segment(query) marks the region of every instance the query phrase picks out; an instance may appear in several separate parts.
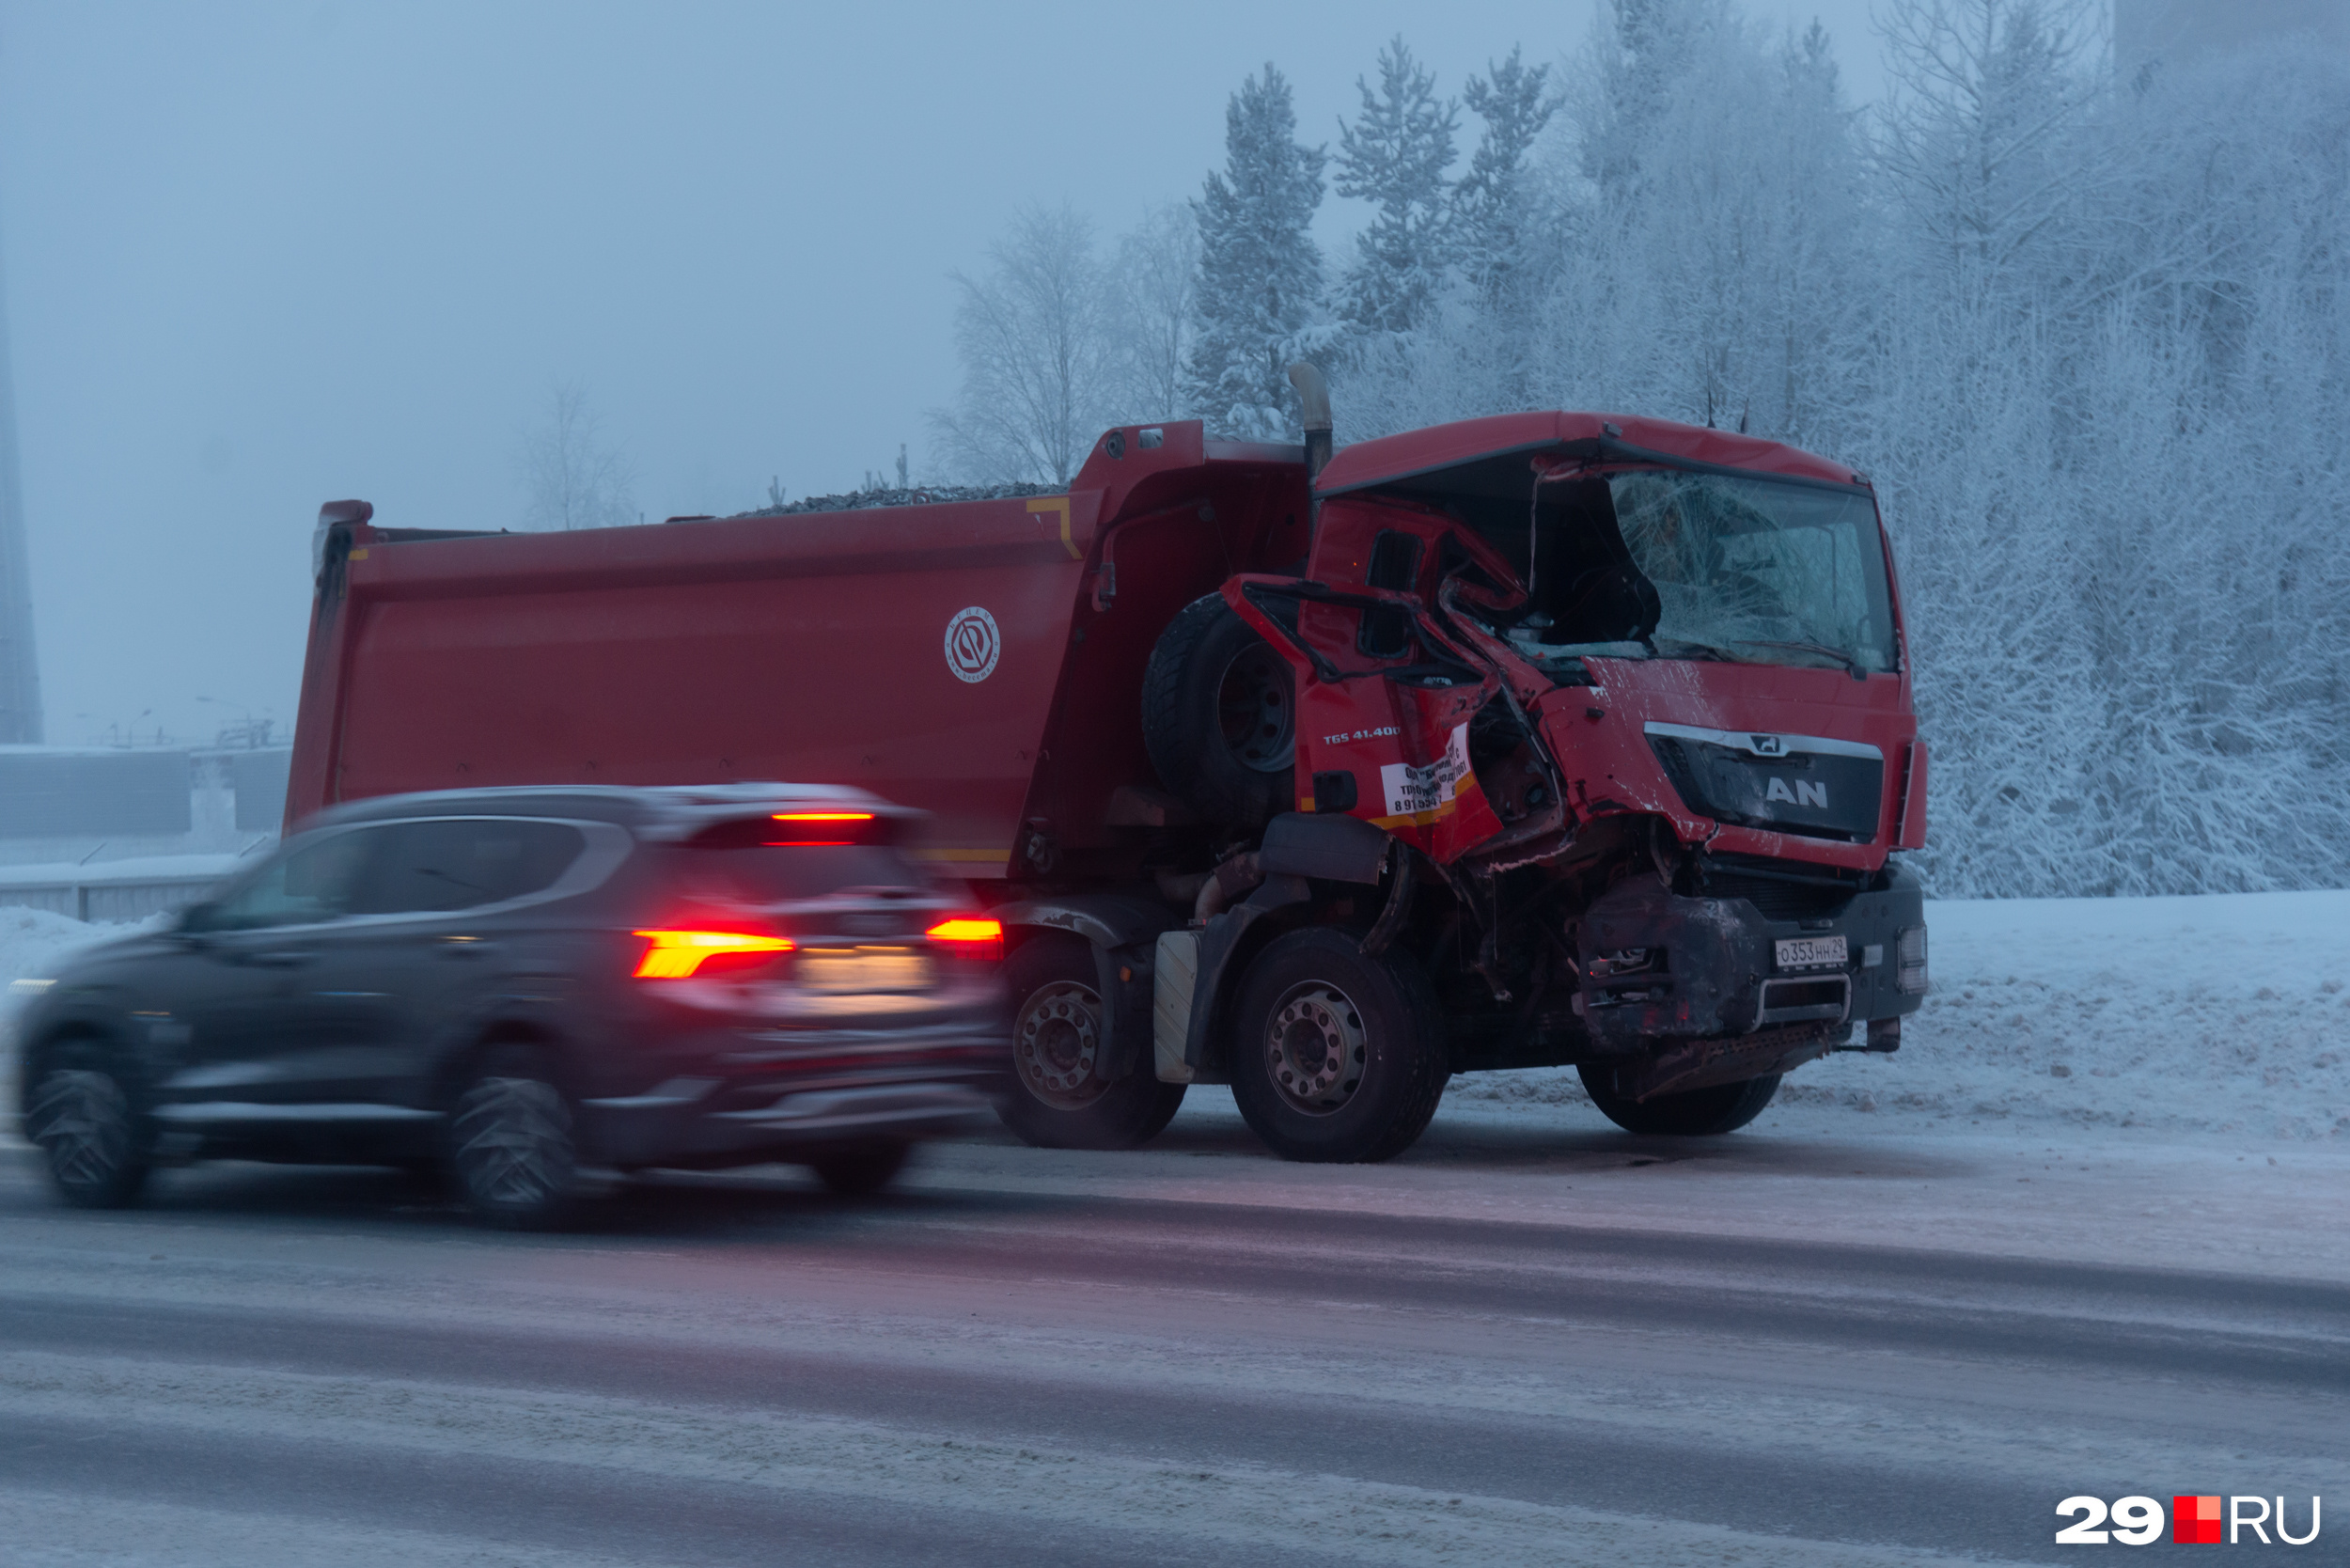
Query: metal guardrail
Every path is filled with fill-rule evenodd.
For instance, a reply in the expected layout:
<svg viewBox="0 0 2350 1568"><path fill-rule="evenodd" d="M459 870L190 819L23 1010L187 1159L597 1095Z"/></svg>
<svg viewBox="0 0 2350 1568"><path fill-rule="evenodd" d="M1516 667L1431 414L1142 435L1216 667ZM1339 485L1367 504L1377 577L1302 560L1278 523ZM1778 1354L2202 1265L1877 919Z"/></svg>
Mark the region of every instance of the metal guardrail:
<svg viewBox="0 0 2350 1568"><path fill-rule="evenodd" d="M45 910L86 922L126 922L175 910L202 900L231 876L238 866L233 856L204 856L216 864L179 869L93 866L81 874L41 875L0 867L0 907L16 906Z"/></svg>

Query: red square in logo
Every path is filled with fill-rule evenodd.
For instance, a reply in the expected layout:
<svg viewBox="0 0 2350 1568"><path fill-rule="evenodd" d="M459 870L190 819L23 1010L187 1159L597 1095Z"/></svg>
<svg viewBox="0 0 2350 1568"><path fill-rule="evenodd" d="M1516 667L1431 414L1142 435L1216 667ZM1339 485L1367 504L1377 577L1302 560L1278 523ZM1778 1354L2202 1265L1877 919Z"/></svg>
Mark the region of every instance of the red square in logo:
<svg viewBox="0 0 2350 1568"><path fill-rule="evenodd" d="M2222 1498L2218 1497L2174 1496L2172 1511L2172 1540L2174 1544L2221 1544Z"/></svg>

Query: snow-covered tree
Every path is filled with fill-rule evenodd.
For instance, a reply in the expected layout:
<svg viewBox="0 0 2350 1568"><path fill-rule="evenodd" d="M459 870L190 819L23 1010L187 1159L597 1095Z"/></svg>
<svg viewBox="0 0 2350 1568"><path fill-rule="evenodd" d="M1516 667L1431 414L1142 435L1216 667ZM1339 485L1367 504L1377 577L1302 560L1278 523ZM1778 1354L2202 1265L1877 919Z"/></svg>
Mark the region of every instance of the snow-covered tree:
<svg viewBox="0 0 2350 1568"><path fill-rule="evenodd" d="M1993 289L2029 246L2052 243L2067 213L2078 212L2090 171L2067 138L2101 86L2092 66L2096 0L1889 0L1881 19L1893 90L1882 115L1877 157L1888 179L1888 192L1906 211L1909 235L1945 275L1974 289Z"/></svg>
<svg viewBox="0 0 2350 1568"><path fill-rule="evenodd" d="M1178 203L1155 209L1119 242L1112 269L1110 337L1117 363L1119 420L1147 421L1182 416L1185 411L1185 365L1195 328L1195 305L1200 261L1198 218L1189 204Z"/></svg>
<svg viewBox="0 0 2350 1568"><path fill-rule="evenodd" d="M568 381L549 389L545 422L525 435L519 459L528 495L525 515L526 527L557 530L619 525L640 521L634 498L634 468L622 452L603 438L601 417L591 409L584 384Z"/></svg>
<svg viewBox="0 0 2350 1568"><path fill-rule="evenodd" d="M1710 35L1736 22L1728 0L1607 0L1570 89L1576 157L1585 177L1610 196L1636 194L1641 184L1651 133L1670 109L1690 62L1707 51Z"/></svg>
<svg viewBox="0 0 2350 1568"><path fill-rule="evenodd" d="M1467 168L1454 188L1452 231L1455 257L1462 274L1481 295L1496 296L1511 293L1527 262L1526 248L1532 228L1528 159L1559 105L1549 89L1549 66L1525 66L1521 49L1513 46L1508 57L1467 82L1463 99L1483 126Z"/></svg>
<svg viewBox="0 0 2350 1568"><path fill-rule="evenodd" d="M955 316L955 339L964 376L955 405L931 415L947 463L977 481L1068 482L1110 416L1116 390L1106 290L1089 220L1066 204L1056 208L1031 206L1015 212L1006 235L989 249L990 269L980 278L953 274L961 298Z"/></svg>
<svg viewBox="0 0 2350 1568"><path fill-rule="evenodd" d="M2162 893L2350 885L2350 487L2342 454L2350 400L2350 63L2322 50L2248 51L2112 81L2081 0L1887 0L1891 104L1870 118L1845 104L1828 35L1767 29L1735 0L1609 0L1588 47L1544 79L1512 55L1465 91L1486 132L1454 192L1452 271L1403 329L1352 336L1331 371L1343 440L1528 405L1660 414L1789 440L1866 470L1893 533L1921 725L1934 752L1930 844L1915 861L1945 896ZM1189 396L1223 430L1267 435L1288 428L1287 363L1328 333L1314 318L1304 258L1320 160L1293 145L1286 85L1272 75L1233 103L1234 176L1211 181Z"/></svg>
<svg viewBox="0 0 2350 1568"><path fill-rule="evenodd" d="M1295 434L1294 396L1285 374L1291 362L1327 346L1327 332L1320 331L1323 292L1322 257L1308 230L1324 191L1324 150L1298 144L1292 88L1278 70L1268 62L1261 77L1250 76L1228 105L1226 168L1209 173L1196 207L1200 246L1196 334L1187 359L1186 401L1216 432L1244 438L1286 439Z"/></svg>
<svg viewBox="0 0 2350 1568"><path fill-rule="evenodd" d="M1359 111L1354 123L1342 126L1336 185L1339 195L1373 203L1375 215L1356 238L1356 257L1343 282L1339 313L1358 337L1410 332L1426 313L1443 281L1451 249L1451 209L1446 174L1454 160L1459 108L1436 96L1434 74L1419 65L1400 35L1383 48L1378 57L1379 87L1358 77Z"/></svg>

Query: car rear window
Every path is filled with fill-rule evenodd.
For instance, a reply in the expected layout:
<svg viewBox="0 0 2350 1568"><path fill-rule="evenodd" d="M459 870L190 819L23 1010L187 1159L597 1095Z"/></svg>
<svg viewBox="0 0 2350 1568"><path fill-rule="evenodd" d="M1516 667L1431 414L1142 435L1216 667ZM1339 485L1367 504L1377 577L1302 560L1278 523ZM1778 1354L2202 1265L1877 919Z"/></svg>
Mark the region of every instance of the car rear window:
<svg viewBox="0 0 2350 1568"><path fill-rule="evenodd" d="M895 843L899 823L885 817L844 812L740 819L713 825L673 852L673 865L684 893L733 902L764 904L821 898L853 889L924 890L931 882L925 870Z"/></svg>
<svg viewBox="0 0 2350 1568"><path fill-rule="evenodd" d="M905 855L892 847L857 845L827 846L794 845L765 847L684 847L675 853L679 874L686 892L738 902L760 904L821 898L854 888L922 889L928 878Z"/></svg>

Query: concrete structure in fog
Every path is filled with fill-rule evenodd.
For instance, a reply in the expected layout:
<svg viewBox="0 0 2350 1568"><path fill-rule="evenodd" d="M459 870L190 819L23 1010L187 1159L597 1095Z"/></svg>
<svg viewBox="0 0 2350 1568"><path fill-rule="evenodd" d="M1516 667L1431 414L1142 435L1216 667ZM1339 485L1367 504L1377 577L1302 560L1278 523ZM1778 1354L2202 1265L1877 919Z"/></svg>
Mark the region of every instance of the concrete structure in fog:
<svg viewBox="0 0 2350 1568"><path fill-rule="evenodd" d="M2350 0L2113 0L2115 59L2125 71L2150 64L2184 65L2299 34L2350 52Z"/></svg>
<svg viewBox="0 0 2350 1568"><path fill-rule="evenodd" d="M24 526L5 286L0 282L0 745L37 745L42 740L42 717L34 632L27 545Z"/></svg>

